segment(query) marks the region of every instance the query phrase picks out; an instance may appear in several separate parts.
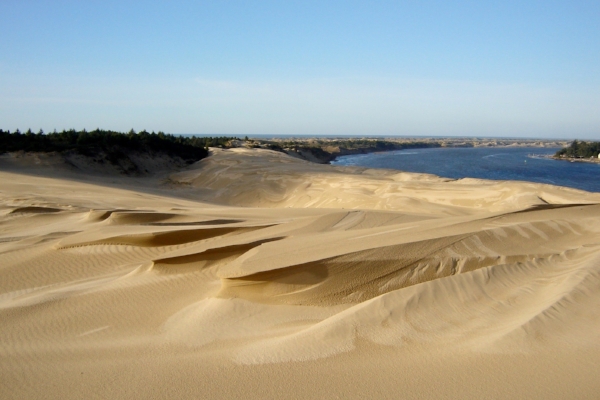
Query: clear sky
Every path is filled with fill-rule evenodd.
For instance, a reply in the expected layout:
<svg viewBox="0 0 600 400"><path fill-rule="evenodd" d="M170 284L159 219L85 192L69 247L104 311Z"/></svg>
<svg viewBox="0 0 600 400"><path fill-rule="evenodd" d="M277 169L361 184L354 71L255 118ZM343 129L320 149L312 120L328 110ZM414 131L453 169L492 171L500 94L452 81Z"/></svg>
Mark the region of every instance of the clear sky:
<svg viewBox="0 0 600 400"><path fill-rule="evenodd" d="M54 1L0 0L0 129L66 129L161 130L169 133L332 135L431 135L557 137L600 140L600 1L347 1L145 1Z"/></svg>

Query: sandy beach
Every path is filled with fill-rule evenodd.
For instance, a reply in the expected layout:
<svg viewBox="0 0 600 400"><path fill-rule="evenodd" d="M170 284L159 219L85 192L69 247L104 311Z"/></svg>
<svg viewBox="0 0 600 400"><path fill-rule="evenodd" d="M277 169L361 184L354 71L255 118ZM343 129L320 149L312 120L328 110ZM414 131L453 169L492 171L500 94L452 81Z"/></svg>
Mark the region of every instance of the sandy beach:
<svg viewBox="0 0 600 400"><path fill-rule="evenodd" d="M454 399L459 398L596 399L600 388L600 194L534 183L469 179L454 180L423 174L315 164L266 149L212 149L210 156L178 172L165 163L146 176L127 176L66 163L53 156L0 156L0 394L3 399L44 398L157 398L271 399L326 398Z"/></svg>

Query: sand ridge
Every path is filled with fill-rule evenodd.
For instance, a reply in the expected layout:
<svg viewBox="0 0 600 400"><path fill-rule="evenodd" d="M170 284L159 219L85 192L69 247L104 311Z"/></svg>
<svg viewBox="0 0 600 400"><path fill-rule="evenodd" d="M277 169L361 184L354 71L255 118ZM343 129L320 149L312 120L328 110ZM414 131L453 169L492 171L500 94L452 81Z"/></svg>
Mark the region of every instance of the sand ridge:
<svg viewBox="0 0 600 400"><path fill-rule="evenodd" d="M534 183L444 179L430 175L313 164L272 151L247 149L213 150L211 156L178 173L145 177L74 177L57 167L53 177L36 176L19 165L0 171L0 363L3 397L127 397L134 393L160 398L174 381L181 397L235 398L240 396L269 398L334 397L366 398L369 393L391 398L498 397L565 397L565 387L577 398L593 398L599 387L597 381L600 325L600 194ZM295 387L296 392L268 392L283 382ZM445 370L436 364L441 360L455 369ZM485 389L474 387L477 381L488 382ZM431 381L416 373L433 373Z"/></svg>

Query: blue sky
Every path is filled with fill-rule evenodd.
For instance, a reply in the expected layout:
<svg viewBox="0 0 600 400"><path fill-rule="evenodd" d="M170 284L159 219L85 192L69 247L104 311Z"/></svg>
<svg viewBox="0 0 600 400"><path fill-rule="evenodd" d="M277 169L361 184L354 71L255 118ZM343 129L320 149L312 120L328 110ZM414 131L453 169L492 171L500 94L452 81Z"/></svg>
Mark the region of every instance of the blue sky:
<svg viewBox="0 0 600 400"><path fill-rule="evenodd" d="M438 135L552 137L600 139L600 1L361 1L275 1L271 2L203 1L139 2L113 1L0 1L0 127L4 129L75 129L160 130L172 133L330 135Z"/></svg>

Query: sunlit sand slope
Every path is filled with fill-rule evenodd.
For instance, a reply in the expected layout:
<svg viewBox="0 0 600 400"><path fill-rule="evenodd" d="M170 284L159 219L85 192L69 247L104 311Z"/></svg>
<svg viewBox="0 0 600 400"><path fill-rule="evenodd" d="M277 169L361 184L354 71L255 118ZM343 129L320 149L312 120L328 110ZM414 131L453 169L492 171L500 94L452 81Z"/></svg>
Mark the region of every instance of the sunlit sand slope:
<svg viewBox="0 0 600 400"><path fill-rule="evenodd" d="M599 388L600 328L600 195L570 189L528 183L441 179L434 176L316 165L264 150L215 150L212 156L166 180L150 178L97 178L87 182L0 172L0 372L3 398L44 397L163 397L168 396L228 398L369 397L409 398L482 397L594 398Z"/></svg>

